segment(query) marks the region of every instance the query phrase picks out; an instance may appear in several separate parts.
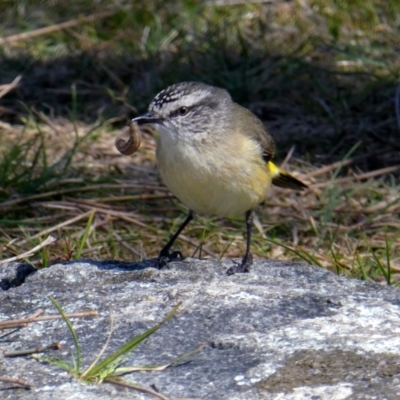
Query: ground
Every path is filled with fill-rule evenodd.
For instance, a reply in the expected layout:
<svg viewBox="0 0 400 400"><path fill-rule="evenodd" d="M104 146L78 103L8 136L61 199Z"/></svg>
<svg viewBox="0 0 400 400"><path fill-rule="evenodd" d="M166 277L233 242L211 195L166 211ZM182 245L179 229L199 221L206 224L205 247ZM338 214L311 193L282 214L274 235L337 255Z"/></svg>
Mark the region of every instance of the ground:
<svg viewBox="0 0 400 400"><path fill-rule="evenodd" d="M140 150L131 157L121 156L114 147L114 139L125 130L127 121L144 110L157 92L172 83L185 80L198 80L227 88L235 100L258 114L277 141L277 161L310 185L310 190L299 194L279 189L272 190L265 205L258 209L252 251L257 257L307 261L353 277L395 284L400 270L399 253L398 139L400 122L399 62L397 42L400 32L398 1L359 0L349 3L324 0L258 2L234 5L226 1L207 2L187 1L166 2L86 1L65 5L60 1L38 3L33 1L3 2L0 6L0 99L0 250L2 259L22 255L43 242L50 233L57 235L58 241L22 258L41 268L55 261L80 258L137 260L155 256L182 220L186 211L161 183L155 166L154 139L146 134ZM199 216L186 230L176 246L186 255L241 256L244 251L244 218L216 219Z"/></svg>

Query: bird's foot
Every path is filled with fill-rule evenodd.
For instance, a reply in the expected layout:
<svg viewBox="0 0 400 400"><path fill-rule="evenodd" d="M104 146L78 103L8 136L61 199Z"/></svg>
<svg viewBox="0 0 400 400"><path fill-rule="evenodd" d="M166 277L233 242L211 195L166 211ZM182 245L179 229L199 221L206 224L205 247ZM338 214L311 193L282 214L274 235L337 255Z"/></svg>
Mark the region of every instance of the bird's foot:
<svg viewBox="0 0 400 400"><path fill-rule="evenodd" d="M175 252L170 253L167 251L161 251L158 257L157 262L158 269L161 269L165 267L169 263L173 261L181 261L183 258L182 253L178 251L173 251Z"/></svg>
<svg viewBox="0 0 400 400"><path fill-rule="evenodd" d="M236 273L248 273L250 270L250 268L253 263L253 258L251 254L247 254L243 259L241 263L241 264L233 266L227 270L227 275L232 275Z"/></svg>

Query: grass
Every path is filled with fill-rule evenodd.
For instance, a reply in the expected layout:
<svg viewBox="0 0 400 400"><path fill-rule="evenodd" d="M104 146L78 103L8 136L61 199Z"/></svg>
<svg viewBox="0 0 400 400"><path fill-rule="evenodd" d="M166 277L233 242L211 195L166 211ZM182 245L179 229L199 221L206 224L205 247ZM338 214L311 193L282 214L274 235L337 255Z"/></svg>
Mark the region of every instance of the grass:
<svg viewBox="0 0 400 400"><path fill-rule="evenodd" d="M0 50L0 250L2 259L23 253L41 243L49 233L57 234L60 240L26 260L39 268L56 261L79 258L139 260L155 256L182 219L185 211L160 182L155 165L155 144L152 136L146 135L139 151L131 157L121 156L114 148L114 138L126 129L126 121L145 109L154 95L169 84L188 79L199 80L228 88L235 100L254 111L263 121L278 142L278 160L289 164L289 169L311 185L312 190L299 194L274 188L265 205L259 208L252 249L256 256L297 261L304 260L352 277L396 285L400 268L399 234L400 216L398 169L400 110L396 110L396 93L400 72L397 43L400 32L400 4L396 1L369 0L346 2L318 0L231 5L190 1L163 2L85 1L66 6L60 1L45 3L40 7L30 0L0 4L0 36L12 38L2 43ZM185 231L177 245L185 255L199 254L217 257L241 257L244 251L244 222L242 218L221 219L198 217ZM35 29L94 15L91 21L80 20L69 28L35 36ZM10 36L27 32L27 37L16 41ZM20 74L22 80L14 87L7 86Z"/></svg>
<svg viewBox="0 0 400 400"><path fill-rule="evenodd" d="M111 339L113 327L111 317L111 329L110 334L105 344L97 356L86 369L82 369L83 355L78 336L72 324L64 312L57 300L50 296L50 300L57 309L67 326L73 340L75 350L72 354L72 363L69 363L63 359L52 357L40 356L34 355L33 357L39 361L55 365L68 372L75 378L84 383L97 384L108 382L128 388L138 390L152 395L163 400L167 398L151 389L140 386L134 383L121 378L122 375L132 372L141 371L160 371L180 362L185 358L199 351L201 347L191 352L179 357L164 365L158 366L151 365L130 367L122 366L131 352L144 341L155 333L176 314L181 304L180 302L172 309L162 321L143 333L134 337L105 358L103 355L107 348Z"/></svg>

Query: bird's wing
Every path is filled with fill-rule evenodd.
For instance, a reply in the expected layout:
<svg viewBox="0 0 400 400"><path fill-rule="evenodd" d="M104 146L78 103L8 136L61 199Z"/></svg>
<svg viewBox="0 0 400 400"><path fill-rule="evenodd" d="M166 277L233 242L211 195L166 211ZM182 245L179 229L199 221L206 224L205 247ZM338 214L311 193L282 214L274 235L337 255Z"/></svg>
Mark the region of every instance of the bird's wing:
<svg viewBox="0 0 400 400"><path fill-rule="evenodd" d="M254 115L251 111L235 103L234 102L235 112L239 112L243 117L239 119L239 123L241 131L244 132L250 136L258 143L259 143L262 149L264 162L268 163L272 159L275 153L275 144L274 140L263 124L259 118Z"/></svg>
<svg viewBox="0 0 400 400"><path fill-rule="evenodd" d="M235 111L240 112L243 118L240 118L240 128L242 132L245 132L251 136L261 146L263 158L266 164L266 166L270 171L272 179L272 183L277 186L297 190L302 190L308 187L308 186L287 172L275 165L271 160L275 153L275 143L272 137L263 124L260 119L255 116L252 112L236 104L234 105L241 108ZM248 128L250 124L251 129Z"/></svg>

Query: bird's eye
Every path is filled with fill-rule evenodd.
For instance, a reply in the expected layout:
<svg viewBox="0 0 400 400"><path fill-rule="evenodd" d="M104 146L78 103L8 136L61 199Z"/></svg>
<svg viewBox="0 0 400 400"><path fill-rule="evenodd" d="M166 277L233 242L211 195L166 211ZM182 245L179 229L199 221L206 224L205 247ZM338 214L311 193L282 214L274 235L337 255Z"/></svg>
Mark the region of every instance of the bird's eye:
<svg viewBox="0 0 400 400"><path fill-rule="evenodd" d="M182 106L184 107L180 107L178 110L178 114L181 116L185 116L189 111L188 107Z"/></svg>

